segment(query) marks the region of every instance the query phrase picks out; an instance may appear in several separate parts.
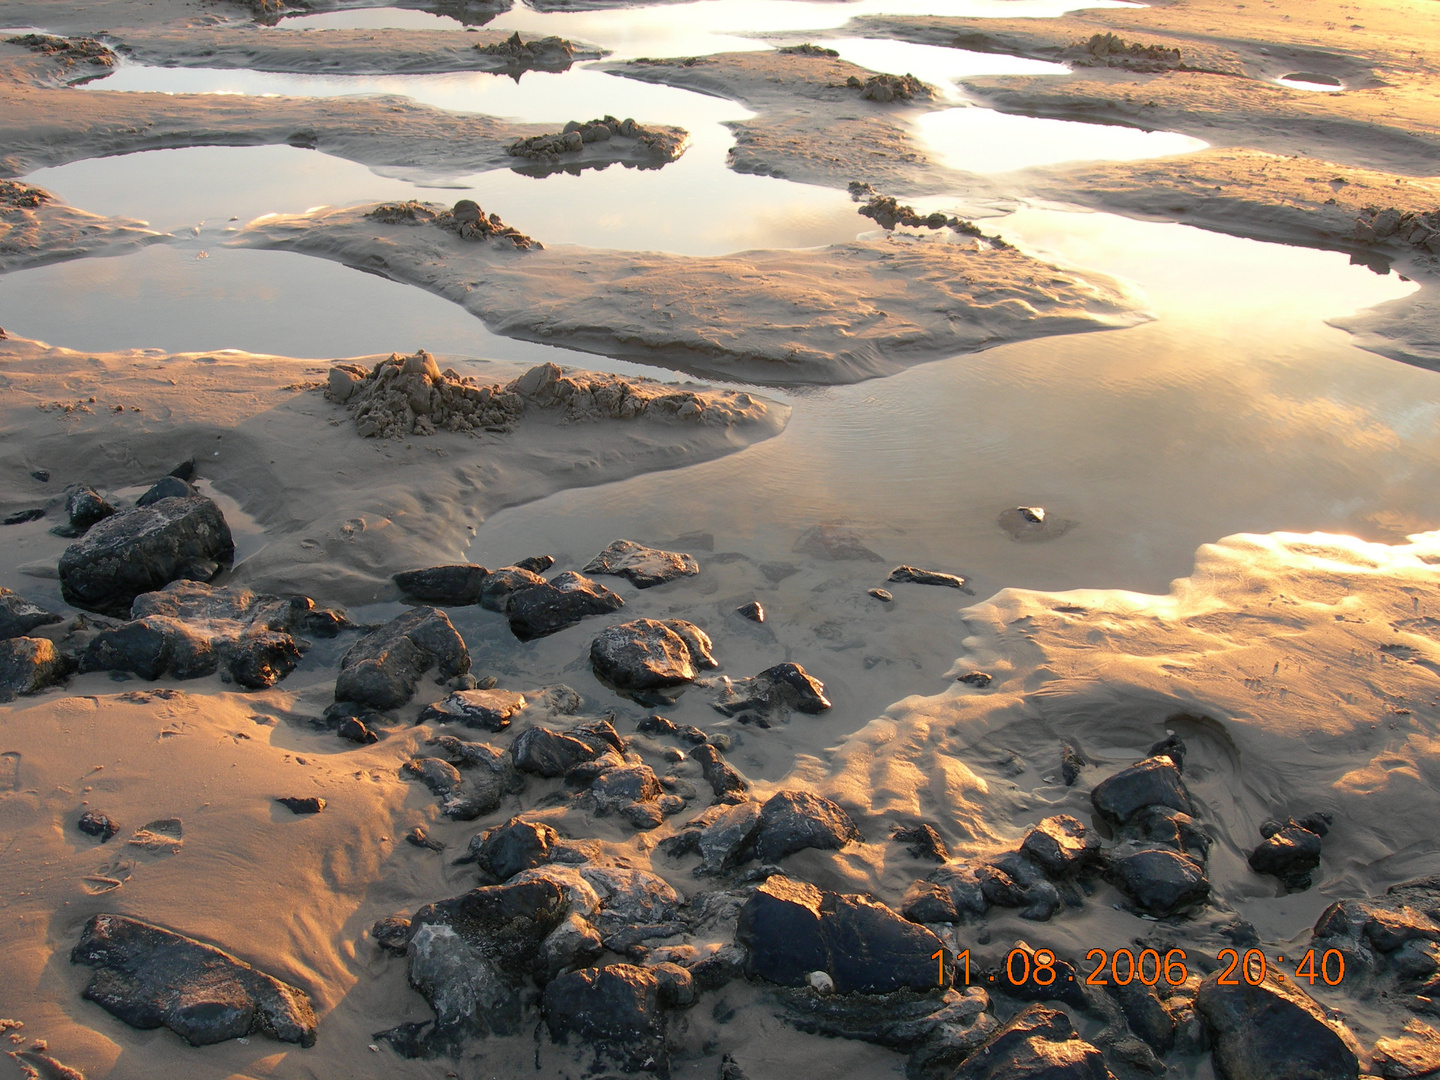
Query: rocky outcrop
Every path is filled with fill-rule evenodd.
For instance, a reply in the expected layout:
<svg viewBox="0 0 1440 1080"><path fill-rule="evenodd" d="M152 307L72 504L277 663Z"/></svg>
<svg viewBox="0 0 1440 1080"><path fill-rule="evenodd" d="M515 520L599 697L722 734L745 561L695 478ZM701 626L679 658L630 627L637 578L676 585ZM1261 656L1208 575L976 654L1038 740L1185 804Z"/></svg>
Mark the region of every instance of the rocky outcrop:
<svg viewBox="0 0 1440 1080"><path fill-rule="evenodd" d="M607 627L591 644L590 659L595 673L615 686L627 690L652 690L678 686L693 681L701 669L719 667L710 652L712 644L708 636L693 624L680 620L642 619Z"/></svg>
<svg viewBox="0 0 1440 1080"><path fill-rule="evenodd" d="M344 405L353 414L357 432L362 437L401 438L411 435L430 435L440 430L467 432L491 429L510 430L525 410L520 397L497 384L483 384L469 376L462 376L448 368L442 373L432 356L423 350L409 357L393 354L369 370L348 363L331 367L325 397Z"/></svg>
<svg viewBox="0 0 1440 1080"><path fill-rule="evenodd" d="M407 612L361 638L343 657L335 691L335 701L354 702L379 710L396 709L410 700L421 675L435 668L443 679L453 678L470 670L469 650L444 613L424 606Z"/></svg>
<svg viewBox="0 0 1440 1080"><path fill-rule="evenodd" d="M136 919L111 913L92 916L71 953L71 962L97 968L83 995L129 1025L142 1029L167 1027L196 1047L256 1034L309 1048L316 1040L316 1018L304 991L276 979L211 946Z"/></svg>
<svg viewBox="0 0 1440 1080"><path fill-rule="evenodd" d="M1077 67L1105 67L1122 68L1136 72L1149 73L1177 70L1185 67L1180 49L1169 47L1128 42L1112 32L1095 33L1088 39L1075 42L1059 54L1063 59Z"/></svg>
<svg viewBox="0 0 1440 1080"><path fill-rule="evenodd" d="M501 240L519 250L544 249L542 245L502 221L497 214L486 215L480 206L471 199L463 199L456 202L452 208L437 210L429 204L413 201L394 204L380 204L366 214L368 218L387 224L431 225L454 233L464 240L479 241L494 239Z"/></svg>
<svg viewBox="0 0 1440 1080"><path fill-rule="evenodd" d="M726 715L739 718L743 722L765 727L784 720L791 709L810 714L817 714L831 708L831 703L824 695L824 685L798 664L786 662L767 669L750 678L738 680L724 679L720 693L712 704L714 708Z"/></svg>
<svg viewBox="0 0 1440 1080"><path fill-rule="evenodd" d="M1386 244L1404 247L1425 255L1440 255L1440 209L1424 212L1370 206L1355 220L1354 239L1369 244Z"/></svg>
<svg viewBox="0 0 1440 1080"><path fill-rule="evenodd" d="M569 68L575 56L575 50L571 43L557 36L552 36L524 41L518 31L502 42L476 45L474 49L482 55L503 58L507 64L507 70L516 73L530 69L563 71Z"/></svg>
<svg viewBox="0 0 1440 1080"><path fill-rule="evenodd" d="M583 572L624 577L638 588L645 589L685 576L693 576L699 574L699 565L691 555L651 548L626 539L618 539L610 544L583 567Z"/></svg>
<svg viewBox="0 0 1440 1080"><path fill-rule="evenodd" d="M220 508L209 497L195 496L162 499L147 506L123 510L94 525L83 538L68 547L58 563L63 598L77 607L121 618L129 616L133 600L142 593L158 591L174 580L210 581L233 556L234 543Z"/></svg>
<svg viewBox="0 0 1440 1080"><path fill-rule="evenodd" d="M899 75L879 74L862 80L857 76L849 76L845 83L847 87L860 90L862 98L882 103L932 98L935 94L930 87L911 74Z"/></svg>
<svg viewBox="0 0 1440 1080"><path fill-rule="evenodd" d="M1236 986L1220 982L1223 971L1214 972L1202 981L1195 1006L1210 1036L1216 1070L1228 1080L1298 1080L1319 1077L1336 1080L1358 1077L1360 1049L1354 1038L1342 1024L1327 1019L1326 1010L1300 988L1295 980L1278 977L1272 969L1254 986L1247 978L1235 979Z"/></svg>

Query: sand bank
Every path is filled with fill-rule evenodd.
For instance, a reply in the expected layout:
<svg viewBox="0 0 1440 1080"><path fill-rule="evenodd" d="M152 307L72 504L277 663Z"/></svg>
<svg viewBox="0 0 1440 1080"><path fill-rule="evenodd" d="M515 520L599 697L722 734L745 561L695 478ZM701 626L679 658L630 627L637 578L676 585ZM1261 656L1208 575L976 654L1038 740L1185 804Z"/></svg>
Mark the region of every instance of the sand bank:
<svg viewBox="0 0 1440 1080"><path fill-rule="evenodd" d="M143 222L94 214L66 205L44 190L14 181L0 180L0 274L67 259L120 253L147 244L166 241L168 235L148 229Z"/></svg>

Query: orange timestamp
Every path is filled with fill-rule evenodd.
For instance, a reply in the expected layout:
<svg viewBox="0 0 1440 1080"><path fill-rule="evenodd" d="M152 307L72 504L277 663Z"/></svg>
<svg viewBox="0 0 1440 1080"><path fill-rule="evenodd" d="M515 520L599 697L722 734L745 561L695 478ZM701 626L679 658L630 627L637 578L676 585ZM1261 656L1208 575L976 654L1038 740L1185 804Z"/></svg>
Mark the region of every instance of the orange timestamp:
<svg viewBox="0 0 1440 1080"><path fill-rule="evenodd" d="M1012 986L1049 986L1061 982L1081 982L1090 986L1128 985L1135 981L1150 987L1162 983L1172 986L1182 986L1190 977L1186 950L1173 947L1163 953L1153 948L1108 950L1092 948L1085 957L1095 967L1086 975L1045 948L1032 951L1016 947L1007 954L1000 976ZM1287 978L1334 986L1342 982L1345 972L1344 955L1337 949L1306 951L1289 977L1279 966L1286 962L1284 955L1276 955L1273 964L1260 949L1221 949L1214 966L1219 969L1217 983L1234 987L1243 983L1258 986L1271 974L1282 982ZM954 954L954 973L967 985L972 984L969 949ZM931 959L938 961L938 985L944 985L947 953L943 948L933 953ZM989 975L987 982L997 982L996 974Z"/></svg>

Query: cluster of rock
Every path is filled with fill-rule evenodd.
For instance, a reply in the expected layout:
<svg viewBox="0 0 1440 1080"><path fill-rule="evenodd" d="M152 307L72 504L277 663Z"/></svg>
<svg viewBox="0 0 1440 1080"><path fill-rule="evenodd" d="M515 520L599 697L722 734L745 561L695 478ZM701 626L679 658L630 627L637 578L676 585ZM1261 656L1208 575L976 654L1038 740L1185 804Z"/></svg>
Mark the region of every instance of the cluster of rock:
<svg viewBox="0 0 1440 1080"><path fill-rule="evenodd" d="M748 797L742 788L728 788L722 793L717 792L718 801L660 844L662 852L675 859L697 854L701 858L691 871L698 877L711 876L732 871L756 858L764 865L772 865L785 857L805 849L838 850L861 838L856 823L837 803L804 791L779 791L763 803ZM723 765L723 758L716 751L702 755Z"/></svg>
<svg viewBox="0 0 1440 1080"><path fill-rule="evenodd" d="M1305 891L1312 883L1312 872L1319 866L1323 839L1333 823L1333 817L1325 813L1314 813L1298 819L1291 818L1284 821L1270 820L1262 824L1259 831L1265 840L1248 855L1249 865L1255 872L1279 877L1287 892Z"/></svg>
<svg viewBox="0 0 1440 1080"><path fill-rule="evenodd" d="M497 214L487 214L471 199L460 199L449 209L437 209L432 205L412 200L400 203L380 204L366 214L368 218L387 224L433 225L455 233L463 239L476 241L496 238L508 241L513 247L523 250L543 250L543 245L503 222Z"/></svg>
<svg viewBox="0 0 1440 1080"><path fill-rule="evenodd" d="M729 426L764 416L766 405L745 392L692 390L643 378L630 378L604 373L568 371L552 363L540 364L508 384L485 383L447 368L442 372L433 357L423 349L411 356L392 355L368 370L352 363L332 366L324 393L328 399L345 406L352 414L361 437L400 438L439 432L511 431L528 407L563 410L564 419L577 422L606 419L627 420L641 417L692 420L713 426Z"/></svg>
<svg viewBox="0 0 1440 1080"><path fill-rule="evenodd" d="M1355 222L1354 239L1367 243L1397 242L1407 244L1418 252L1440 255L1440 210L1425 212L1403 211L1393 207L1383 208L1372 206L1365 208Z"/></svg>
<svg viewBox="0 0 1440 1080"><path fill-rule="evenodd" d="M586 122L568 121L560 131L519 139L508 148L508 155L553 163L562 160L562 155L578 153L586 144L609 141L614 138L624 138L647 150L659 161L674 161L685 148L686 136L676 129L647 128L630 118L621 120L608 115Z"/></svg>
<svg viewBox="0 0 1440 1080"><path fill-rule="evenodd" d="M108 69L113 67L116 60L115 53L101 42L91 38L65 38L51 35L30 33L6 38L4 43L21 46L31 51L61 60L68 67L83 63Z"/></svg>
<svg viewBox="0 0 1440 1080"><path fill-rule="evenodd" d="M1076 66L1087 67L1099 66L1122 68L1139 72L1157 72L1184 69L1181 51L1177 48L1129 43L1112 32L1096 33L1087 40L1077 41L1061 52L1061 56Z"/></svg>
<svg viewBox="0 0 1440 1080"><path fill-rule="evenodd" d="M1314 925L1311 943L1318 973L1329 950L1337 950L1343 963L1343 981L1347 987L1364 986L1367 996L1393 999L1394 1006L1434 1014L1433 1002L1440 990L1440 900L1440 876L1399 883L1380 896L1339 901L1328 906ZM1323 977L1332 982L1340 978L1340 964L1333 955Z"/></svg>
<svg viewBox="0 0 1440 1080"><path fill-rule="evenodd" d="M522 70L528 68L538 68L563 71L569 67L574 58L575 50L570 42L557 36L550 36L525 42L517 30L506 41L474 46L475 50L483 55L504 58L511 70Z"/></svg>
<svg viewBox="0 0 1440 1080"><path fill-rule="evenodd" d="M8 179L0 179L0 213L13 210L36 209L52 198L50 193L42 189L25 184L19 181Z"/></svg>
<svg viewBox="0 0 1440 1080"><path fill-rule="evenodd" d="M898 101L909 101L917 98L926 99L933 97L933 90L926 84L911 74L900 75L878 74L862 81L857 75L848 77L845 84L848 88L859 89L862 98L883 103Z"/></svg>

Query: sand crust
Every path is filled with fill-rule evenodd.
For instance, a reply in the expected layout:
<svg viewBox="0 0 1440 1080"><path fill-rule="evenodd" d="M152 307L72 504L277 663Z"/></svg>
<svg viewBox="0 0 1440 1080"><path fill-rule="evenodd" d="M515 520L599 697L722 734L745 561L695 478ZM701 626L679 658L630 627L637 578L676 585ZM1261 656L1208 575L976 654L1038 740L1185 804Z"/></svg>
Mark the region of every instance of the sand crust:
<svg viewBox="0 0 1440 1080"><path fill-rule="evenodd" d="M1131 325L1145 318L1138 299L1112 279L1054 269L1018 252L975 241L901 236L802 251L759 251L714 258L606 251L562 245L524 253L496 243L467 243L439 229L421 225L384 225L368 218L369 206L256 219L236 238L239 245L314 254L416 285L465 306L497 333L692 371L769 383L844 383L890 373L912 364L1034 336Z"/></svg>

